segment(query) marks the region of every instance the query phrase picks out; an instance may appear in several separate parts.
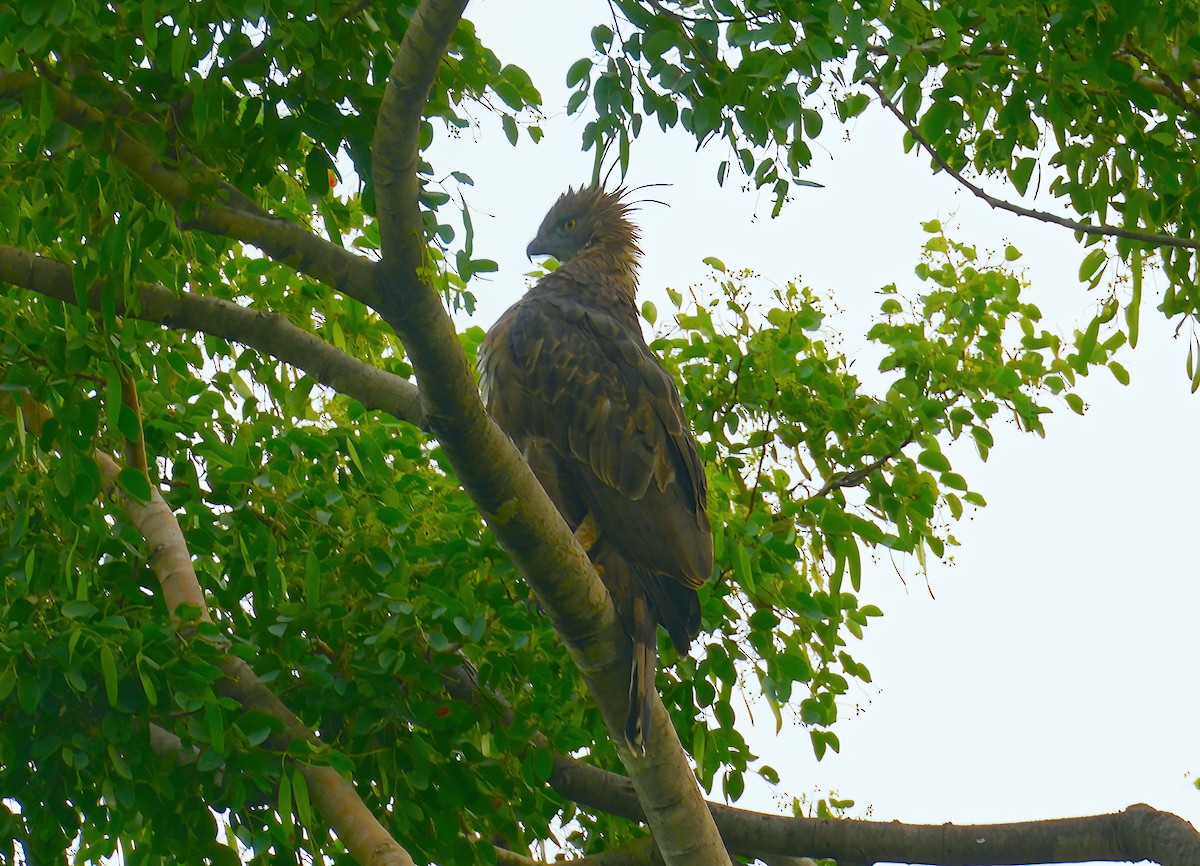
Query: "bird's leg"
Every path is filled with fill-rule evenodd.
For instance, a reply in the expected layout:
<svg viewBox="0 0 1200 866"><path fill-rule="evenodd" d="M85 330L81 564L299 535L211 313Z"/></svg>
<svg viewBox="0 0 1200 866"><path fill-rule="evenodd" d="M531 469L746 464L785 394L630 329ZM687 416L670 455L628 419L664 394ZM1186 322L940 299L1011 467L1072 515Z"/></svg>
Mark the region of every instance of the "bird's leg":
<svg viewBox="0 0 1200 866"><path fill-rule="evenodd" d="M593 515L589 512L582 522L575 528L574 533L577 540L583 548L586 553L590 554L592 549L600 539L601 531L597 521Z"/></svg>

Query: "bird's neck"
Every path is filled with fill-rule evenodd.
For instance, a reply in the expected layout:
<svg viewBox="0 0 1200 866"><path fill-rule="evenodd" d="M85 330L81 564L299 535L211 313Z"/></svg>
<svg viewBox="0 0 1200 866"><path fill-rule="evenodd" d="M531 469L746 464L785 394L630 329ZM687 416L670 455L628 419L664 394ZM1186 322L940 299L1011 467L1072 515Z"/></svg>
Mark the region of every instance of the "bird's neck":
<svg viewBox="0 0 1200 866"><path fill-rule="evenodd" d="M583 296L611 305L618 303L629 308L636 315L636 296L638 280L638 259L632 252L624 248L611 248L604 246L597 246L581 253L562 265L557 272L569 278L579 287L574 290Z"/></svg>

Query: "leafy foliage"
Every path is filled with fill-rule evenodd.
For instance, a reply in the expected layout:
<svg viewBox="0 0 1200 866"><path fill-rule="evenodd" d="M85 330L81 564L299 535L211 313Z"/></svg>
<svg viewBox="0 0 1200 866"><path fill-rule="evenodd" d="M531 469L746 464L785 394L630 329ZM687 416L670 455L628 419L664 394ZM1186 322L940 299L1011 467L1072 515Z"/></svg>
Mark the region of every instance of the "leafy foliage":
<svg viewBox="0 0 1200 866"><path fill-rule="evenodd" d="M1196 267L1200 206L1196 143L1200 127L1200 47L1193 2L1137 4L1014 2L984 8L952 3L759 2L748 0L614 0L624 19L593 28L596 56L576 62L567 73L567 85L577 89L569 107L581 112L588 99L597 116L584 130L584 146L597 148L615 139L623 161L647 118L665 129L680 127L701 143L722 140L730 152L717 171L719 183L738 170L755 186L773 188L777 214L795 185L805 185L813 147L832 113L847 123L868 109L875 93L887 94L906 123L905 147L925 141L941 166L1008 183L1016 193L1045 192L1086 223L1109 224L1134 232L1088 252L1080 273L1096 287L1105 272L1132 274L1132 292L1111 302L1125 308L1130 340L1136 346L1143 268L1151 258L1160 261L1169 283L1160 309L1168 316L1195 316L1200 307ZM1187 371L1200 388L1200 364ZM1087 232L1089 246L1104 238Z"/></svg>
<svg viewBox="0 0 1200 866"><path fill-rule="evenodd" d="M396 833L429 859L479 855L445 817L463 815L516 844L546 838L562 807L543 793L550 752L528 746L536 730L561 754L588 747L596 760L615 767L615 755L546 622L431 446L417 431L332 394L315 392L295 371L231 346L125 321L116 341L137 368L137 388L154 480L178 515L221 627L282 698L333 745L333 751L294 756L346 768L390 811ZM1040 397L1073 378L1055 337L1033 331L1038 312L1019 300L1020 281L996 268L974 269L972 250L955 244L940 267L924 266L937 288L906 314L890 292L874 338L889 348L894 380L881 397L868 395L820 335L824 316L811 292L790 285L764 314L751 308L743 276L723 276L716 299L688 305L656 345L679 371L711 471L720 579L704 599L709 646L665 675L665 695L708 787L720 774L725 794L738 797L753 761L736 726L734 689L762 689L778 719L790 706L811 729L817 753L839 746L830 726L849 677L870 679L845 646L879 610L858 600L861 547L940 553L951 539L937 513L980 502L942 454L942 442L968 432L982 445L1001 407L1029 429L1039 430ZM77 836L95 857L110 853L118 841L163 857L182 844L213 851L214 823L203 803L226 809L232 833L251 851L329 842L272 811L297 797L286 764L260 747L272 722L219 696L213 643L181 642L168 631L139 538L107 510L90 449L122 450L130 409L105 382L122 369L101 350L114 336L64 326L71 308L10 292L5 301L5 382L55 411L39 437L22 439L11 420L4 425L5 586L0 680L18 699L4 705L5 794L20 803L34 847L65 847ZM464 659L513 706L512 724L496 725L496 708L450 701L441 676ZM184 767L149 753L145 732L150 720L176 734L195 759ZM378 326L358 332L364 353L383 352L391 337ZM1032 346L1015 351L1004 340L1016 331ZM609 840L627 831L596 822Z"/></svg>
<svg viewBox="0 0 1200 866"><path fill-rule="evenodd" d="M618 757L555 634L460 487L438 446L418 429L318 384L318 375L222 338L138 321L143 286L275 312L345 354L404 378L411 373L395 335L363 306L236 243L188 229L194 199L167 204L114 152L135 141L198 195L239 202L370 254L378 245L369 149L383 81L414 4L354 5L145 3L136 11L63 2L0 6L0 231L6 256L19 248L70 264L79 304L0 286L0 612L0 850L96 859L121 851L132 862L174 862L181 849L217 863L347 856L314 811L300 766L324 763L352 776L374 812L421 862L488 862L496 839L525 850L568 824L581 851L609 847L633 833L628 823L566 805L545 789L555 755L580 754L615 771ZM917 294L887 286L871 338L883 352L884 387L872 391L853 374L814 292L790 284L763 310L752 301L756 276L715 263L715 286L673 296L678 311L654 345L677 375L709 468L719 577L703 595L705 648L679 660L664 641L660 688L706 788L738 798L747 772L778 778L750 752L738 728L736 690L764 696L779 725L789 713L809 727L817 755L840 746L832 725L850 680L871 678L850 647L879 609L860 596L861 558L887 552L943 556L963 509L984 504L947 456L949 443L968 436L986 459L1001 420L1035 433L1055 400L1082 412L1074 381L1101 363L1123 380L1116 300L1070 344L1043 330L1008 262L985 262L930 223ZM636 32L595 31L606 64L593 82L586 62L568 72L599 110L589 141L613 135L628 149L645 115L732 143L745 172L787 194L824 123L814 100L828 63L842 58L897 97L948 161L1030 180L1025 160L1046 127L1060 133L1056 190L1085 214L1103 216L1116 198L1139 225L1190 231L1190 201L1176 139L1137 124L1145 111L1192 123L1170 96L1114 85L1104 111L1127 111L1084 141L1062 118L1070 76L1092 78L1091 66L1043 66L1049 79L1010 123L1012 59L983 48L1002 27L1029 68L1046 43L1006 9L976 13L911 6L872 10L836 3L797 5L794 19L771 4L618 2ZM434 119L457 129L474 109L497 111L511 140L541 100L527 74L498 60L462 22L440 67L421 133L428 144ZM146 500L153 485L177 517L216 621L193 632L172 630L144 540L114 504L120 495ZM421 163L429 259L450 301L469 305L469 279L495 265L475 256L467 214L461 243L438 209L450 200ZM220 693L224 653L240 655L327 745L267 746L280 723ZM1180 22L1148 10L1124 24L1154 58ZM1094 39L1107 11L1059 17L1054 37ZM1166 256L1177 291L1166 312L1190 311L1187 249ZM865 108L862 90L835 84L831 97L846 118ZM451 699L446 682L471 670L485 699ZM1114 136L1143 128L1134 161L1111 160ZM347 154L361 187L335 192L338 155ZM1142 68L1104 41L1110 78ZM117 487L103 483L97 453L121 455ZM1121 241L1118 250L1140 275L1139 248ZM1176 173L1150 176L1156 147ZM178 738L173 749L151 748L153 730ZM1082 270L1094 278L1105 265L1094 250ZM482 332L469 328L460 338L471 356ZM50 413L43 426L25 425L40 406ZM988 121L993 139L968 134ZM1125 323L1136 335L1136 300ZM1102 163L1113 183L1095 184Z"/></svg>

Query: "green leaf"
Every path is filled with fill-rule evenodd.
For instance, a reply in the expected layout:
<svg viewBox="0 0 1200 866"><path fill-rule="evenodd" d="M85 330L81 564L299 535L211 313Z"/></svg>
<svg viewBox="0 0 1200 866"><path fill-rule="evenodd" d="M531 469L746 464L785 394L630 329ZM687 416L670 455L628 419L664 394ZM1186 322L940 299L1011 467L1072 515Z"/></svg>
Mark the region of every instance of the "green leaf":
<svg viewBox="0 0 1200 866"><path fill-rule="evenodd" d="M291 780L292 774L285 772L280 775L278 789L278 810L290 823L293 813L292 781Z"/></svg>
<svg viewBox="0 0 1200 866"><path fill-rule="evenodd" d="M12 692L17 682L17 674L14 666L11 664L0 673L0 702L7 700L9 696Z"/></svg>
<svg viewBox="0 0 1200 866"><path fill-rule="evenodd" d="M1089 283L1093 287L1098 284L1099 280L1102 275L1104 266L1107 261L1107 251L1102 247L1098 247L1090 252L1083 260L1079 268L1078 277L1081 282Z"/></svg>
<svg viewBox="0 0 1200 866"><path fill-rule="evenodd" d="M1028 186L1032 173L1037 161L1032 157L1025 157L1017 160L1010 170L1009 175L1014 184L1021 195L1025 195L1028 189Z"/></svg>
<svg viewBox="0 0 1200 866"><path fill-rule="evenodd" d="M854 93L837 102L837 112L840 119L845 121L858 116L862 114L870 104L870 99L865 93Z"/></svg>
<svg viewBox="0 0 1200 866"><path fill-rule="evenodd" d="M1140 249L1134 249L1131 255L1130 265L1132 289L1131 299L1125 308L1125 312L1129 337L1129 344L1131 348L1136 348L1138 342L1143 281L1142 253Z"/></svg>
<svg viewBox="0 0 1200 866"><path fill-rule="evenodd" d="M951 464L944 454L938 450L926 449L921 452L918 456L918 462L923 465L936 471L947 471L951 468Z"/></svg>
<svg viewBox="0 0 1200 866"><path fill-rule="evenodd" d="M1078 358L1074 369L1083 373L1091 362L1094 355L1102 321L1100 316L1096 316L1089 324L1087 329L1077 342L1077 350Z"/></svg>
<svg viewBox="0 0 1200 866"><path fill-rule="evenodd" d="M517 125L513 116L505 113L501 118L502 125L504 133L510 144L514 146L518 143L519 133Z"/></svg>
<svg viewBox="0 0 1200 866"><path fill-rule="evenodd" d="M152 497L152 491L146 476L138 470L130 468L125 468L119 471L117 479L119 486L127 493L135 499L141 502L149 502Z"/></svg>
<svg viewBox="0 0 1200 866"><path fill-rule="evenodd" d="M118 700L118 686L116 660L111 648L106 642L100 645L99 656L106 697L110 706L116 707Z"/></svg>
<svg viewBox="0 0 1200 866"><path fill-rule="evenodd" d="M221 753L225 752L224 725L221 710L217 702L211 700L204 704L204 711L205 727L208 737L208 741L215 753Z"/></svg>
<svg viewBox="0 0 1200 866"><path fill-rule="evenodd" d="M152 680L143 668L142 659L139 654L136 665L139 677L141 683L149 705L154 706L157 704L157 691Z"/></svg>
<svg viewBox="0 0 1200 866"><path fill-rule="evenodd" d="M589 75L593 64L591 58L581 58L571 65L566 74L565 84L569 88L573 88L577 85L585 80Z"/></svg>
<svg viewBox="0 0 1200 866"><path fill-rule="evenodd" d="M305 559L304 580L304 595L306 608L310 611L315 611L320 607L322 579L320 562L314 551L309 550Z"/></svg>
<svg viewBox="0 0 1200 866"><path fill-rule="evenodd" d="M62 604L61 610L63 615L69 619L87 619L96 615L98 611L94 604L86 600L77 600L68 601Z"/></svg>
<svg viewBox="0 0 1200 866"><path fill-rule="evenodd" d="M613 36L613 31L605 25L598 25L592 28L591 35L592 42L596 50L601 52L605 51Z"/></svg>
<svg viewBox="0 0 1200 866"><path fill-rule="evenodd" d="M297 767L292 774L293 796L297 815L304 826L309 827L314 827L314 816L312 812L307 781L302 771Z"/></svg>
<svg viewBox="0 0 1200 866"><path fill-rule="evenodd" d="M738 545L734 565L735 576L740 586L748 593L754 593L754 586L749 549L744 545Z"/></svg>

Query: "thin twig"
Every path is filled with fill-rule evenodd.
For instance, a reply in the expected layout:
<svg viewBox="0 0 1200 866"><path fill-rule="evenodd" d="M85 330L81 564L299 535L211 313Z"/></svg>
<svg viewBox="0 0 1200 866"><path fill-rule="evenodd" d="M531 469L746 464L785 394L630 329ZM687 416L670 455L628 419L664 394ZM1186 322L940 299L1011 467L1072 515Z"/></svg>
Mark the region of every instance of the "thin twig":
<svg viewBox="0 0 1200 866"><path fill-rule="evenodd" d="M877 82L869 79L865 83L876 93L882 104L898 118L918 145L927 152L935 163L966 189L992 207L1045 222L1062 226L1087 235L1120 237L1160 247L1170 247L1200 249L1200 241L1104 224L1084 223L1047 212L1023 207L993 196L968 180L963 174L952 167L921 134L915 126L885 94Z"/></svg>
<svg viewBox="0 0 1200 866"><path fill-rule="evenodd" d="M837 474L830 477L819 490L804 499L801 504L805 504L824 497L834 490L859 485L873 473L883 467L889 461L898 457L904 448L915 440L911 433L902 443L890 452L863 466L845 473Z"/></svg>

